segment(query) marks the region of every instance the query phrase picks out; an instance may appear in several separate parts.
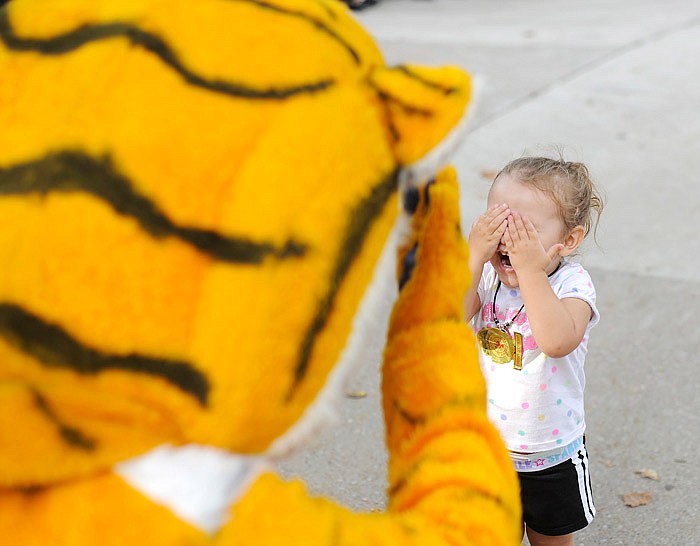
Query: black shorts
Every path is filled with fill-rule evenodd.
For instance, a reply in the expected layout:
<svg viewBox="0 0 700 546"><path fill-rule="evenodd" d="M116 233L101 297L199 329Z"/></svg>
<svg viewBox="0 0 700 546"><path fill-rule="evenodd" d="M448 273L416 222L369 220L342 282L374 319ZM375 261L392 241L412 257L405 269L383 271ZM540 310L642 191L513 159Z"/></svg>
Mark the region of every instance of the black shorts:
<svg viewBox="0 0 700 546"><path fill-rule="evenodd" d="M532 472L519 472L523 510L523 518L526 525L542 535L557 536L569 534L584 528L592 521L596 513L592 496L587 452L584 443L570 460L544 470Z"/></svg>

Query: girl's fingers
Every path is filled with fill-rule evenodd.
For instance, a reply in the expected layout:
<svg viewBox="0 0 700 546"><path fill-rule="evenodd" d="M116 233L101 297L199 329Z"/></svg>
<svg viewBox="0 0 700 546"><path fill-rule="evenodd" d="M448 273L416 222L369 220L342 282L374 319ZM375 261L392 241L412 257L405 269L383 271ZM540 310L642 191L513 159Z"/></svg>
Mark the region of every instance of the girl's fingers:
<svg viewBox="0 0 700 546"><path fill-rule="evenodd" d="M511 223L507 222L506 227L502 236L502 237L504 241L507 249L508 249L512 248L513 244L513 239L511 235L511 229L510 224Z"/></svg>
<svg viewBox="0 0 700 546"><path fill-rule="evenodd" d="M549 249L547 253L550 260L554 260L557 256L560 256L560 252L564 250L564 245L560 243L554 245Z"/></svg>
<svg viewBox="0 0 700 546"><path fill-rule="evenodd" d="M487 237L496 236L500 237L504 228L503 224L507 222L507 217L510 212L506 204L499 204L491 207L474 221L472 225L472 231L478 230L478 232Z"/></svg>
<svg viewBox="0 0 700 546"><path fill-rule="evenodd" d="M487 215L490 221L490 226L494 231L499 228L502 223L508 217L509 210L505 204L501 205L498 205L494 207L487 212Z"/></svg>
<svg viewBox="0 0 700 546"><path fill-rule="evenodd" d="M519 213L514 213L514 221L513 221L518 238L520 240L536 239L538 237L537 233L529 219L520 215Z"/></svg>
<svg viewBox="0 0 700 546"><path fill-rule="evenodd" d="M529 218L525 217L523 218L524 226L524 227L528 234L529 238L534 239L540 238L539 237L539 235L536 230Z"/></svg>
<svg viewBox="0 0 700 546"><path fill-rule="evenodd" d="M508 218L508 227L511 234L511 238L514 240L520 240L522 237L520 232L520 228L518 224L519 217L518 213L512 213Z"/></svg>

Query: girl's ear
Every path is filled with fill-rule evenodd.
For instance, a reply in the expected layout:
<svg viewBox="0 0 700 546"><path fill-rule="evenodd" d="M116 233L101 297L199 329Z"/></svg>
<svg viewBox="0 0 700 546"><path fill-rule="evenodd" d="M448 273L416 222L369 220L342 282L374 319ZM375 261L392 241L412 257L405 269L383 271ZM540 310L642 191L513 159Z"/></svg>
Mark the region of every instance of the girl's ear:
<svg viewBox="0 0 700 546"><path fill-rule="evenodd" d="M561 256L567 256L573 253L580 245L582 243L585 236L585 227L579 225L570 230L568 235L563 242L564 248L560 253Z"/></svg>

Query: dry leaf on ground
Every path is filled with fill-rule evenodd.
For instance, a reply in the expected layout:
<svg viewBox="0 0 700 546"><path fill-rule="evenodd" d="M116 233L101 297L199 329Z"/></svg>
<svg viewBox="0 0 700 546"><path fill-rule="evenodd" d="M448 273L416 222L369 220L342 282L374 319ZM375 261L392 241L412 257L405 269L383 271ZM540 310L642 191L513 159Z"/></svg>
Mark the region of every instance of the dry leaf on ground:
<svg viewBox="0 0 700 546"><path fill-rule="evenodd" d="M367 396L367 392L365 391L352 391L346 393L347 397L357 399L361 398L365 398Z"/></svg>
<svg viewBox="0 0 700 546"><path fill-rule="evenodd" d="M645 478L657 481L660 479L658 474L655 470L651 469L641 469L635 472Z"/></svg>
<svg viewBox="0 0 700 546"><path fill-rule="evenodd" d="M486 169L481 171L480 175L484 178L490 180L494 180L496 176L498 172L499 171Z"/></svg>
<svg viewBox="0 0 700 546"><path fill-rule="evenodd" d="M625 504L630 507L636 507L650 504L652 499L652 492L631 492L623 495L623 500Z"/></svg>

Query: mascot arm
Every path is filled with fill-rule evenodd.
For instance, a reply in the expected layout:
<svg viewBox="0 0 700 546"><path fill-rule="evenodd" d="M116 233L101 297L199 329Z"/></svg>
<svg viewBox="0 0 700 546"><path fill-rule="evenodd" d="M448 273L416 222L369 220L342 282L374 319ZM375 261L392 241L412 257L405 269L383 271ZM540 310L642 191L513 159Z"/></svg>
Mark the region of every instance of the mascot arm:
<svg viewBox="0 0 700 546"><path fill-rule="evenodd" d="M262 475L234 509L232 520L219 536L221 544L245 543L278 544L283 539L289 543L320 544L414 544L515 545L520 543L520 511L517 479L499 436L487 420L485 390L471 331L463 319L462 298L468 283L467 250L459 228L458 191L454 171L448 168L425 190L414 213L413 238L400 251L402 289L392 315L384 361L383 390L389 460L389 499L386 513L355 514L325 499L309 498L301 482L286 483L271 474Z"/></svg>
<svg viewBox="0 0 700 546"><path fill-rule="evenodd" d="M324 545L390 544L515 546L521 541L518 483L502 443L485 416L485 386L480 373L473 337L462 316L462 298L468 282L467 250L459 229L457 184L453 170L447 170L424 193L414 213L413 236L400 251L402 289L392 315L384 358L383 391L389 459L389 485L387 513L356 514L328 500L310 497L301 482L285 482L270 472L260 475L233 507L228 524L212 535L184 522L166 507L153 502L112 473L51 488L1 491L0 529L7 544L119 544L144 543L155 545L255 544L260 546L285 544Z"/></svg>

